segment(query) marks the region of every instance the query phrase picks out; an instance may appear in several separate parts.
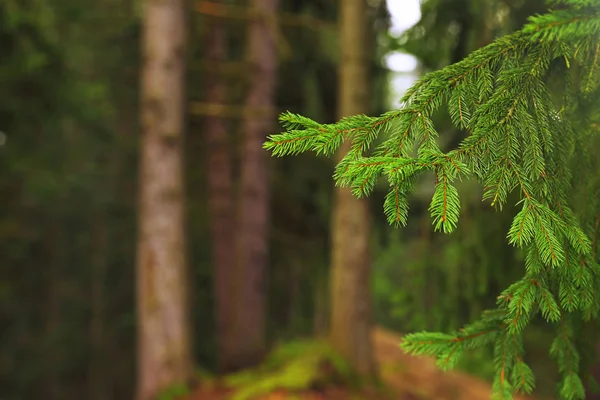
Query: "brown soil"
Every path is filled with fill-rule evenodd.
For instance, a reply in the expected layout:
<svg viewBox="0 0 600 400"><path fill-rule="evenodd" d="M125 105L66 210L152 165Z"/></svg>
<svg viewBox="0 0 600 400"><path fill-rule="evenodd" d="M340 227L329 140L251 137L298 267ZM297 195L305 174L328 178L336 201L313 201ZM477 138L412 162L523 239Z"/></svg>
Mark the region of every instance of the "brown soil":
<svg viewBox="0 0 600 400"><path fill-rule="evenodd" d="M389 393L384 393L366 390L360 393L352 392L343 388L330 388L323 391L306 391L293 394L280 391L273 392L256 400L354 400L362 399L385 400L489 400L491 396L491 385L483 380L455 371L443 372L436 367L435 360L427 357L417 357L405 354L400 348L401 336L381 328L375 328L373 334L373 340L375 348L375 356L379 364L380 375L384 383L389 389ZM197 390L187 400L227 400L231 394L231 390L220 387L204 387ZM526 396L515 396L515 400L528 400Z"/></svg>
<svg viewBox="0 0 600 400"><path fill-rule="evenodd" d="M443 372L435 364L435 360L428 357L417 357L405 354L400 348L401 336L377 327L373 334L376 356L380 366L380 372L384 382L399 393L406 393L420 399L443 400L489 400L491 396L491 385L487 382L469 375L455 371ZM515 395L514 400L524 400L529 397Z"/></svg>

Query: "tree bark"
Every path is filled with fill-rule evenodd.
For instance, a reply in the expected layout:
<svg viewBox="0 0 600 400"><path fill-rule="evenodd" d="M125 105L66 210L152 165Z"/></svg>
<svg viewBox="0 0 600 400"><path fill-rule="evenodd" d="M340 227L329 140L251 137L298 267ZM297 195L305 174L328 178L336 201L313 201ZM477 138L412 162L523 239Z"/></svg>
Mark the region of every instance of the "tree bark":
<svg viewBox="0 0 600 400"><path fill-rule="evenodd" d="M267 154L262 147L273 121L274 114L270 112L265 114L246 116L242 123L242 134L240 188L238 199L238 212L235 274L231 278L234 282L234 309L233 333L235 349L231 367L238 370L261 362L265 351L265 296L266 286L265 277L268 252L268 210L269 198L268 189ZM267 18L255 18L249 24L247 52L249 60L250 87L244 105L249 108L273 109L276 81L277 54L276 49L276 35L273 26L269 24ZM251 0L251 6L259 16L274 14L278 6L278 0Z"/></svg>
<svg viewBox="0 0 600 400"><path fill-rule="evenodd" d="M206 116L205 120L207 160L208 164L208 175L209 211L214 281L216 329L218 347L217 356L218 370L223 373L228 371L232 362L232 344L234 339L231 335L232 313L231 303L234 254L231 250L234 246L234 216L232 178L232 162L228 129L226 120L218 116ZM207 39L207 60L216 63L226 61L226 41L225 30L218 19L212 21ZM227 87L221 76L209 76L206 82L208 100L216 104L225 104Z"/></svg>
<svg viewBox="0 0 600 400"><path fill-rule="evenodd" d="M139 231L137 260L138 354L138 400L152 400L164 389L175 384L186 384L192 370L188 310L184 223L184 201L182 155L185 107L185 93L184 89L186 34L186 13L187 3L183 0L146 0L143 18L143 56L141 106L141 119L142 131L139 188Z"/></svg>
<svg viewBox="0 0 600 400"><path fill-rule="evenodd" d="M328 273L327 271L319 271L315 279L315 304L313 324L313 332L316 337L320 338L327 337L329 330L329 325L330 309L329 305L330 301L330 285Z"/></svg>
<svg viewBox="0 0 600 400"><path fill-rule="evenodd" d="M369 247L370 223L367 201L354 198L349 188L335 188L332 230L332 302L331 337L333 344L350 363L359 374L366 376L374 374L374 365L372 355L372 346L370 338L371 324L370 273L371 268ZM366 51L366 2L362 0L346 0L340 3L340 49L341 55L339 63L339 117L354 115L368 111L368 59ZM349 150L350 141L346 141L341 147L337 160Z"/></svg>
<svg viewBox="0 0 600 400"><path fill-rule="evenodd" d="M96 211L93 220L91 231L92 236L91 251L91 274L90 297L91 315L89 327L89 339L92 355L89 364L89 371L88 400L101 400L106 398L107 390L105 365L106 355L104 351L105 331L105 281L107 270L108 242L106 222L105 220L106 216L100 211Z"/></svg>
<svg viewBox="0 0 600 400"><path fill-rule="evenodd" d="M45 306L46 321L45 328L45 337L47 344L43 357L46 361L45 368L45 374L44 391L49 399L58 399L64 397L64 389L60 382L62 369L61 357L56 338L59 330L65 319L63 313L64 286L67 279L65 275L61 270L66 263L65 250L65 229L58 216L51 216L49 222L49 235L46 240L48 246L46 258L48 262L47 277L47 294Z"/></svg>

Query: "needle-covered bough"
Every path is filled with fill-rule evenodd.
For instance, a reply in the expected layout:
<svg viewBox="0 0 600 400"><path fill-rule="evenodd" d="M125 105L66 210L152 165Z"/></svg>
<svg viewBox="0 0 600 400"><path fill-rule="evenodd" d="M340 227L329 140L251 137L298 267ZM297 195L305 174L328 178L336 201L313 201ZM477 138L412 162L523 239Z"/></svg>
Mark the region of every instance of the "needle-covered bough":
<svg viewBox="0 0 600 400"><path fill-rule="evenodd" d="M486 345L494 345L494 397L511 399L515 392L531 393L535 385L533 373L524 360L522 333L533 317L539 314L557 329L550 351L562 376L557 388L561 399L585 398L584 384L597 340L590 332L594 330L599 309L600 270L595 251L600 213L600 168L593 149L598 149L600 37L600 2L589 0L564 0L551 2L549 14L534 16L522 30L497 40L458 63L424 76L404 96L400 108L377 117L361 115L345 118L334 124L320 124L308 118L288 112L279 116L286 132L270 136L264 146L276 157L313 151L320 155L332 156L344 141L351 141L351 149L337 165L334 176L337 185L351 188L357 197L369 196L379 178L385 177L390 184L383 211L391 225L406 225L409 207L407 199L419 174L429 171L437 177L430 210L435 230L451 233L457 227L460 208L459 194L454 184L458 178L475 178L484 185L484 199L501 208L512 191L519 191L518 211L507 235L508 242L521 248L525 256L525 275L499 295L496 309L484 312L479 320L452 334L422 332L406 335L402 346L411 353L437 356L439 367L448 368L455 366L463 351ZM456 149L443 153L436 140L438 136L431 117L442 105L446 105L454 125L468 133Z"/></svg>

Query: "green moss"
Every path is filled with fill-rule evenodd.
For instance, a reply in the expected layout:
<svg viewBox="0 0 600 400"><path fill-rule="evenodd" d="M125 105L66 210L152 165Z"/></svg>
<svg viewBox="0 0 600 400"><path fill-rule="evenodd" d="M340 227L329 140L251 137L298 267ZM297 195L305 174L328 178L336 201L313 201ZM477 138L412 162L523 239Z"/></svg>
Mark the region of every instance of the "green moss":
<svg viewBox="0 0 600 400"><path fill-rule="evenodd" d="M349 366L344 361L328 344L318 341L297 341L277 347L260 367L256 369L243 371L225 378L225 382L228 386L236 388L236 393L231 400L248 400L260 395L266 394L277 390L298 391L335 384L343 383L348 384L356 380L354 374Z"/></svg>
<svg viewBox="0 0 600 400"><path fill-rule="evenodd" d="M191 392L187 385L179 384L177 385L173 385L165 389L158 395L157 400L175 400L187 395Z"/></svg>

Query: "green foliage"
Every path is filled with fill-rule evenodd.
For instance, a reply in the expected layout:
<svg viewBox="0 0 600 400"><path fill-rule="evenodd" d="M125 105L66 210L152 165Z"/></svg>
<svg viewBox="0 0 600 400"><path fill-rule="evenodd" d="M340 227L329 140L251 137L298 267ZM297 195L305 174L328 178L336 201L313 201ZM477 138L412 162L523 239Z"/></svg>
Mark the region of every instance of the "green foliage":
<svg viewBox="0 0 600 400"><path fill-rule="evenodd" d="M525 251L525 275L499 295L497 309L484 312L480 319L452 334L420 332L406 336L403 346L413 353L437 356L439 367L448 368L456 365L464 351L492 344L494 348L494 397L511 399L514 392L530 393L535 385L533 373L524 360L523 331L535 315L540 315L559 330L550 350L563 376L558 391L562 399L583 398L584 392L579 369L580 350L573 334L575 321L594 319L598 312L598 264L594 253L597 224L582 217L597 214L599 208L589 209L587 202L574 209L578 196L599 192L593 181L575 181L572 176L591 170L591 165L572 165L577 158L588 153L599 114L594 102L598 97L598 46L595 39L600 31L600 8L589 3L564 1L566 7L535 17L520 31L502 38L475 52L462 61L427 75L415 84L403 98L402 108L375 118L362 115L345 118L335 124L322 124L289 112L280 117L287 132L270 136L264 147L278 157L310 151L330 157L345 139L351 141L351 149L337 165L334 177L337 185L351 188L356 196L369 196L380 176L387 178L390 190L384 202L384 212L390 224L398 226L407 224L408 208L407 196L413 189L416 177L427 171L435 175L435 190L429 209L435 230L451 233L457 228L460 206L456 182L464 177L476 178L484 187L483 199L501 210L514 190L519 194L521 209L514 219L507 236L508 242ZM437 142L437 133L430 118L446 102L455 126L469 132L456 149L443 153ZM371 151L371 146L379 135L388 137Z"/></svg>
<svg viewBox="0 0 600 400"><path fill-rule="evenodd" d="M282 345L275 349L262 366L254 370L246 370L230 376L226 380L226 385L237 388L233 400L245 400L281 389L293 391L304 390L333 383L351 383L354 376L352 371L342 358L325 342L307 341L298 341Z"/></svg>
<svg viewBox="0 0 600 400"><path fill-rule="evenodd" d="M159 395L157 400L174 400L179 399L189 394L191 389L186 385L181 384L177 385L173 385L161 391Z"/></svg>
<svg viewBox="0 0 600 400"><path fill-rule="evenodd" d="M132 268L122 268L133 259L135 234L133 197L129 189L136 172L130 165L135 162L135 134L125 134L124 124L115 118L115 110L120 110L121 116L129 110L135 121L136 79L123 72L131 67L129 60L137 58L135 40L122 40L119 47L104 42L125 24L111 16L115 9L104 2L85 4L60 0L8 0L0 3L0 85L3 95L0 101L0 128L6 135L6 143L0 149L0 189L4 195L0 218L0 251L3 255L3 294L0 300L0 325L5 326L0 364L0 397L8 399L29 398L128 398L133 386L135 325L131 323L135 302L123 287L134 287ZM89 325L91 320L103 339L94 341ZM96 21L83 20L83 13ZM20 301L23 293L28 293L25 301Z"/></svg>

